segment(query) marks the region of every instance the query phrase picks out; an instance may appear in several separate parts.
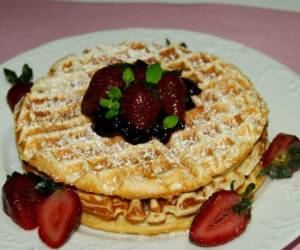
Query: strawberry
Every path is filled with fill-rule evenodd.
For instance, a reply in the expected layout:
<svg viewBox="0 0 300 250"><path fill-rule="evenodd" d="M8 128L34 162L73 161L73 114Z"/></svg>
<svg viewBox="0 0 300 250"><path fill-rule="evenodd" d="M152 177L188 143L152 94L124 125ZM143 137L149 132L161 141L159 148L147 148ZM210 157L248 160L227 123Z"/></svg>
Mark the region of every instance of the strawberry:
<svg viewBox="0 0 300 250"><path fill-rule="evenodd" d="M39 205L38 215L39 231L39 236L45 244L53 248L57 248L63 245L78 225L81 216L82 208L79 197L74 191L68 190L61 191L57 191L52 194L47 198Z"/></svg>
<svg viewBox="0 0 300 250"><path fill-rule="evenodd" d="M84 96L82 101L81 106L82 113L89 117L91 117L93 113L99 105L99 100L102 98L107 98L107 94L108 90L112 87L116 87L121 88L125 85L122 77L123 73L122 67L120 67L117 65L113 65L102 68L95 73L92 78L88 88Z"/></svg>
<svg viewBox="0 0 300 250"><path fill-rule="evenodd" d="M267 150L264 154L262 158L262 162L263 168L259 174L260 175L269 175L273 179L290 178L294 172L300 169L300 140L296 136L282 133L279 133L273 140Z"/></svg>
<svg viewBox="0 0 300 250"><path fill-rule="evenodd" d="M30 230L36 228L38 225L36 213L36 209L37 205L41 202L43 198L38 193L35 188L35 183L31 179L24 175L14 172L11 177L10 176L2 188L2 192L3 208L5 213L12 218L14 222L26 230Z"/></svg>
<svg viewBox="0 0 300 250"><path fill-rule="evenodd" d="M245 230L250 218L249 202L239 194L231 190L223 190L213 194L209 199L205 201L199 211L196 215L191 225L189 237L192 242L200 246L217 246L228 242L242 234ZM248 206L244 206L245 202ZM238 212L234 211L238 209Z"/></svg>
<svg viewBox="0 0 300 250"><path fill-rule="evenodd" d="M186 89L184 84L180 78L178 72L168 72L161 78L157 85L158 91L162 100L162 105L165 112L169 115L176 115L182 120L184 116L185 111L185 107Z"/></svg>
<svg viewBox="0 0 300 250"><path fill-rule="evenodd" d="M161 105L159 98L153 95L152 90L146 86L140 83L136 83L128 87L121 98L121 110L122 114L126 119L130 125L134 127L135 129L144 130L152 126L156 120L159 114Z"/></svg>
<svg viewBox="0 0 300 250"><path fill-rule="evenodd" d="M12 84L13 85L9 90L6 97L7 98L7 102L11 110L12 111L13 111L16 104L20 101L22 97L26 95L26 93L30 92L30 90L33 84L32 84L31 80L33 75L32 70L27 64L25 64L22 69L22 74L18 77L14 71L5 68L4 71L5 76L6 80Z"/></svg>
<svg viewBox="0 0 300 250"><path fill-rule="evenodd" d="M280 152L286 150L289 146L289 145L297 140L299 141L299 140L296 136L282 133L279 133L273 140L267 150L262 157L263 167L265 167L270 164Z"/></svg>

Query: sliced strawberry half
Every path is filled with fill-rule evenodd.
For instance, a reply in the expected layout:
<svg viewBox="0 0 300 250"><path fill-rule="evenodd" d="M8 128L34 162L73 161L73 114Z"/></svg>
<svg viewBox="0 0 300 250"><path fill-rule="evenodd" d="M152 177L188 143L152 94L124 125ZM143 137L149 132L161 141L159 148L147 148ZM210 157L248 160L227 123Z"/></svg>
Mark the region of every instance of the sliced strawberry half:
<svg viewBox="0 0 300 250"><path fill-rule="evenodd" d="M200 246L215 246L223 244L232 240L237 237L244 232L248 223L250 219L250 210L246 210L240 213L234 212L233 207L239 203L242 199L241 195L233 191L222 190L213 194L207 201L205 201L197 214L194 219L191 226L189 237L192 242Z"/></svg>
<svg viewBox="0 0 300 250"><path fill-rule="evenodd" d="M14 172L11 177L8 178L2 189L2 193L3 209L6 214L12 218L14 222L26 230L30 230L36 228L38 224L36 213L36 208L43 199L43 197L39 195L35 188L35 183L31 179L26 176L16 172Z"/></svg>
<svg viewBox="0 0 300 250"><path fill-rule="evenodd" d="M276 157L280 152L287 150L288 147L294 142L298 140L299 140L296 136L282 133L279 133L272 141L272 142L265 153L264 154L262 158L263 167L265 167L269 165Z"/></svg>
<svg viewBox="0 0 300 250"><path fill-rule="evenodd" d="M63 245L67 240L71 234L77 227L81 216L82 208L79 197L74 191L68 190L58 191L52 194L40 204L38 214L39 230L39 236L45 244L53 248L57 248Z"/></svg>

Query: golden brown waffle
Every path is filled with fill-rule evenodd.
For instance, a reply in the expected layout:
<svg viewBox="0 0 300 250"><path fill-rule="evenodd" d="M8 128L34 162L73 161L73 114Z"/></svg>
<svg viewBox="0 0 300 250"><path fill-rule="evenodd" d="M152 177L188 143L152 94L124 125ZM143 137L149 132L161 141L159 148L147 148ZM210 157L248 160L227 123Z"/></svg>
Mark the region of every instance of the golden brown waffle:
<svg viewBox="0 0 300 250"><path fill-rule="evenodd" d="M256 184L256 190L260 187L266 177L256 177L262 168L260 160L261 156L266 148L268 138L264 137L256 144L251 152L241 165L222 176L215 177L212 182L204 187L197 190L166 199L128 200L117 197L98 195L77 191L80 197L84 212L82 219L82 223L91 227L108 231L128 233L148 234L156 234L188 229L195 213L197 212L202 203L210 197L213 193L223 189L230 190L232 182L235 190L242 193L250 183Z"/></svg>
<svg viewBox="0 0 300 250"><path fill-rule="evenodd" d="M265 132L257 144L256 143L251 152L246 158L241 165L225 174L221 176L214 177L212 182L205 186L195 191L181 194L167 199L156 198L141 200L136 199L130 200L114 196L108 196L89 193L79 190L74 190L79 194L84 212L81 219L81 223L94 228L113 232L142 234L151 235L188 229L196 211L197 211L204 201L208 199L213 193L223 189L230 190L232 183L235 190L241 194L250 183L254 183L256 186L255 192L262 184L265 178L264 176L257 177L262 167L260 159L266 148L267 144L267 137ZM41 173L31 166L25 165L25 170L40 175Z"/></svg>
<svg viewBox="0 0 300 250"><path fill-rule="evenodd" d="M21 159L43 172L55 180L76 187L82 191L111 196L114 195L131 200L135 199L168 198L198 189L208 184L217 176L221 176L240 165L246 158L261 137L267 122L268 111L264 102L248 79L235 67L205 53L193 52L176 45L163 47L156 45L135 42L111 46L100 46L93 50L87 49L81 56L69 56L54 64L47 76L36 81L29 94L20 102L15 110L16 132L16 139ZM96 70L109 64L120 62L133 62L139 59L149 62L159 61L164 69L183 69L182 75L197 82L202 91L201 95L192 97L197 107L185 113L186 128L173 134L168 144L165 145L156 140L137 145L132 145L124 141L121 137L103 138L97 135L91 128L91 121L81 113L80 106L82 98L88 86L91 76Z"/></svg>

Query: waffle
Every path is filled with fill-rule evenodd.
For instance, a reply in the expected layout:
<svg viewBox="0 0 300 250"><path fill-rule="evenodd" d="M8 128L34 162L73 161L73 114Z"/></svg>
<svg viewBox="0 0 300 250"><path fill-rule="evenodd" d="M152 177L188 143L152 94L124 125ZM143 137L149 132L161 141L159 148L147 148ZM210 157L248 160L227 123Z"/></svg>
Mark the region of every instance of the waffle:
<svg viewBox="0 0 300 250"><path fill-rule="evenodd" d="M254 183L256 187L253 193L261 186L266 176L257 176L262 168L261 157L267 146L267 136L265 131L263 136L256 144L241 165L225 174L220 176L214 177L212 182L205 186L197 190L164 199L154 199L156 198L141 200L136 199L130 200L115 196L107 196L98 194L88 193L81 190L75 189L79 196L83 207L83 213L81 219L81 223L90 227L107 231L150 235L184 230L189 228L195 213L201 206L213 193L223 189L227 190L231 189L233 183L233 189L240 193L244 192L246 188L250 183ZM24 168L26 172L32 172L37 175L44 175L37 171L34 167L24 164Z"/></svg>
<svg viewBox="0 0 300 250"><path fill-rule="evenodd" d="M256 191L261 185L266 177L256 177L262 168L260 160L262 153L266 150L267 138L262 138L254 147L249 155L242 164L235 169L230 171L224 175L213 178L213 181L206 186L192 192L184 193L168 199L155 199L139 200L135 199L131 200L122 199L119 197L105 196L96 194L92 194L81 191L77 191L81 200L84 212L80 222L93 228L116 232L152 235L188 229L195 214L201 206L213 193L223 189L230 190L232 182L234 185L234 189L241 194L251 182L256 185Z"/></svg>
<svg viewBox="0 0 300 250"><path fill-rule="evenodd" d="M186 228L195 212L212 193L222 188L228 188L232 180L240 184L236 187L242 188L250 181L259 184L263 181L252 174L260 168L259 161L267 143L265 136L267 123L268 110L265 103L250 81L234 65L228 64L216 57L202 52L193 52L179 45L163 46L138 42L127 42L116 45L99 46L94 49L85 49L81 55L70 55L56 62L50 69L48 75L37 80L29 93L17 105L14 112L16 141L21 159L56 181L72 187L78 191L84 207L83 223L93 227L112 231L149 234L172 231ZM110 64L124 62L133 63L138 59L149 63L160 62L164 70L182 70L182 77L194 80L203 91L197 96L192 97L196 107L185 114L185 129L173 133L168 143L164 144L155 139L143 144L131 145L121 137L105 138L98 135L91 129L91 120L81 113L81 102L92 76L97 70ZM104 200L104 215L90 208L94 206L101 206L96 202ZM151 206L162 207L156 212L151 210ZM187 209L181 209L183 203L188 204ZM118 203L122 208L113 206Z"/></svg>

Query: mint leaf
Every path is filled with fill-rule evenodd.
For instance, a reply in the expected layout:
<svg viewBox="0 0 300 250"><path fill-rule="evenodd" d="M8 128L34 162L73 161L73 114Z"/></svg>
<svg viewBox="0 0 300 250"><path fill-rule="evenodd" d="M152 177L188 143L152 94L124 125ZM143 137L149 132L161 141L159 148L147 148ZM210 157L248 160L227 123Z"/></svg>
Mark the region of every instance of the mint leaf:
<svg viewBox="0 0 300 250"><path fill-rule="evenodd" d="M121 98L122 94L121 90L117 87L111 87L108 92L108 95L110 99L115 100L119 100Z"/></svg>
<svg viewBox="0 0 300 250"><path fill-rule="evenodd" d="M123 73L122 77L124 81L126 86L130 86L128 85L135 80L134 74L133 70L129 67L125 69Z"/></svg>
<svg viewBox="0 0 300 250"><path fill-rule="evenodd" d="M31 68L27 65L29 64L24 64L22 69L22 73L20 77L19 78L21 82L30 82L33 76L33 72Z"/></svg>
<svg viewBox="0 0 300 250"><path fill-rule="evenodd" d="M9 83L15 84L19 83L19 79L14 71L10 70L11 69L4 68L4 72L5 78Z"/></svg>
<svg viewBox="0 0 300 250"><path fill-rule="evenodd" d="M163 126L167 129L169 129L173 128L177 125L178 121L179 121L178 116L174 115L170 115L170 116L165 117L163 121Z"/></svg>
<svg viewBox="0 0 300 250"><path fill-rule="evenodd" d="M159 80L160 80L163 73L163 71L159 63L155 63L155 64L148 65L146 72L146 81L153 84L157 84Z"/></svg>
<svg viewBox="0 0 300 250"><path fill-rule="evenodd" d="M117 101L113 101L111 107L111 109L119 109L120 107L120 103Z"/></svg>
<svg viewBox="0 0 300 250"><path fill-rule="evenodd" d="M111 119L119 114L119 109L111 109L105 114L105 118L107 119Z"/></svg>
<svg viewBox="0 0 300 250"><path fill-rule="evenodd" d="M112 105L113 101L110 99L101 98L99 102L100 106L105 107L110 109Z"/></svg>

